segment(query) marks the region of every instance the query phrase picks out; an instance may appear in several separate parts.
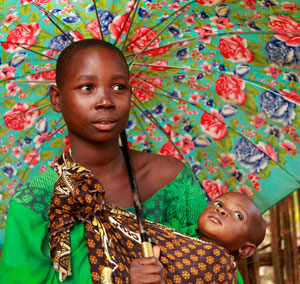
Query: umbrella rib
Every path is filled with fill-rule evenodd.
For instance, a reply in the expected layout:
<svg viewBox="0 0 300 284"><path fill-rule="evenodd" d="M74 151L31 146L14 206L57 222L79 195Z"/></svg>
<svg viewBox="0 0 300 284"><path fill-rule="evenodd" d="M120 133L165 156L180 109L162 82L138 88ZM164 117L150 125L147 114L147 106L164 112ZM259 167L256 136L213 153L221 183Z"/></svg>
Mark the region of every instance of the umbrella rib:
<svg viewBox="0 0 300 284"><path fill-rule="evenodd" d="M133 15L129 26L128 32L127 32L121 48L122 52L123 51L125 47L125 45L127 41L130 30L131 30L133 21L136 15L136 12L140 2L140 0L135 0L134 4L131 8L130 12L127 19L126 20L120 32L116 41L115 40L115 44L121 35L122 33L122 32L125 27L127 20L130 19L130 14L132 13L133 7L134 9Z"/></svg>
<svg viewBox="0 0 300 284"><path fill-rule="evenodd" d="M149 111L149 113L151 117L147 116L147 114L136 104L134 100L132 100L132 103L137 107L140 112L144 114L144 116L148 118L151 122L155 124L162 133L164 134L168 141L170 141L177 151L183 156L182 152L180 151L176 145L170 138L163 128L161 126L155 117ZM133 95L138 102L143 106L142 102L133 94Z"/></svg>
<svg viewBox="0 0 300 284"><path fill-rule="evenodd" d="M96 17L98 24L100 35L102 40L104 40L104 37L100 21L99 16L99 14L97 8L96 0L93 0L94 7L95 11Z"/></svg>

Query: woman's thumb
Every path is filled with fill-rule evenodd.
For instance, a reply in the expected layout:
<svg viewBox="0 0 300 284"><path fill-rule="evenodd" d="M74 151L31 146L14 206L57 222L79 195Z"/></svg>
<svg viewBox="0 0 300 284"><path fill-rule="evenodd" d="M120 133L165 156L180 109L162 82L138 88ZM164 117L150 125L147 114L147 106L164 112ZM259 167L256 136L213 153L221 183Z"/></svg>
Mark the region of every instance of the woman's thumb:
<svg viewBox="0 0 300 284"><path fill-rule="evenodd" d="M160 253L160 247L158 246L153 246L153 252L154 258L155 256L158 260L159 259Z"/></svg>

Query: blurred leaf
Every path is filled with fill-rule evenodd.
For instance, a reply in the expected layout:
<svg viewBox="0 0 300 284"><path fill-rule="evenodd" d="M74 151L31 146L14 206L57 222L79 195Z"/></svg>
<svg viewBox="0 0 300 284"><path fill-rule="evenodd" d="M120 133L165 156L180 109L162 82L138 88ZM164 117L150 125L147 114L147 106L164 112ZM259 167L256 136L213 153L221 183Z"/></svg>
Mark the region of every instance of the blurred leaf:
<svg viewBox="0 0 300 284"><path fill-rule="evenodd" d="M267 180L271 173L271 171L269 167L264 168L266 169L260 170L260 174L259 174L261 178L265 179L266 180Z"/></svg>
<svg viewBox="0 0 300 284"><path fill-rule="evenodd" d="M51 159L53 156L54 158L54 151L50 150L45 150L47 151L43 151L40 156L41 160L43 161L47 161Z"/></svg>
<svg viewBox="0 0 300 284"><path fill-rule="evenodd" d="M216 146L222 151L225 153L229 153L231 150L233 146L232 138L228 135L224 138L224 139L219 141L215 141Z"/></svg>

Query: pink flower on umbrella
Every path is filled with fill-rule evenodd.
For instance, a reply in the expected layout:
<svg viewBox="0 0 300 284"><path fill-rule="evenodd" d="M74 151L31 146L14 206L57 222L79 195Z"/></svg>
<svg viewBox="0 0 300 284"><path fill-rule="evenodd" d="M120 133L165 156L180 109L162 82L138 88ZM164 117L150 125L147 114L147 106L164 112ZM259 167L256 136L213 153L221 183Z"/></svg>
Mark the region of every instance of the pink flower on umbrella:
<svg viewBox="0 0 300 284"><path fill-rule="evenodd" d="M49 49L45 51L42 53L50 57L55 58L53 57L59 53L59 51L57 50ZM50 60L52 59L48 58L44 57L44 59Z"/></svg>
<svg viewBox="0 0 300 284"><path fill-rule="evenodd" d="M218 94L225 102L232 103L237 105L241 105L245 103L247 99L247 95L246 94L243 90L245 87L245 82L242 80L234 77L228 76L221 74L220 76L215 83L215 87Z"/></svg>
<svg viewBox="0 0 300 284"><path fill-rule="evenodd" d="M39 164L40 160L40 156L35 148L33 148L31 152L27 155L24 155L24 159L23 157L24 162L28 163L29 168L33 168L35 165Z"/></svg>
<svg viewBox="0 0 300 284"><path fill-rule="evenodd" d="M294 11L299 10L299 6L295 5L297 4L293 2L285 2L281 3L281 9L285 11Z"/></svg>
<svg viewBox="0 0 300 284"><path fill-rule="evenodd" d="M222 37L219 41L219 45L218 47L221 54L227 59L232 62L242 63L249 63L253 61L254 57L253 52L249 49L247 47L247 41L238 35L233 35L230 37Z"/></svg>
<svg viewBox="0 0 300 284"><path fill-rule="evenodd" d="M292 102L296 103L300 103L300 93L296 93L298 92L295 90L290 90L292 91L287 90L283 90L282 93L286 99Z"/></svg>
<svg viewBox="0 0 300 284"><path fill-rule="evenodd" d="M36 142L36 147L38 148L46 141L48 142L50 138L49 136L49 132L45 132L40 135L35 136L34 140L32 141Z"/></svg>
<svg viewBox="0 0 300 284"><path fill-rule="evenodd" d="M261 127L261 125L263 125L267 124L267 121L265 119L265 115L263 114L259 114L257 115L252 117L253 120L249 123L255 126L255 128L260 129Z"/></svg>
<svg viewBox="0 0 300 284"><path fill-rule="evenodd" d="M220 164L221 168L222 166L223 168L228 166L229 164L230 166L234 165L235 158L234 154L225 154L223 153L219 156L221 157L217 159Z"/></svg>
<svg viewBox="0 0 300 284"><path fill-rule="evenodd" d="M203 132L208 135L216 141L224 139L228 133L227 130L226 124L224 122L224 117L216 111L214 111L211 113L204 112L201 117L200 125Z"/></svg>
<svg viewBox="0 0 300 284"><path fill-rule="evenodd" d="M234 27L234 26L230 21L230 19L223 17L212 17L209 19L213 22L210 24L215 25L216 25L218 29L224 29L226 27Z"/></svg>
<svg viewBox="0 0 300 284"><path fill-rule="evenodd" d="M146 49L147 50L143 52L142 55L155 56L163 54L167 52L171 47L172 46L169 46L159 47L159 43L161 42L161 39L157 32L152 29L153 28L143 26L136 30L135 35L131 38L129 40L130 43L128 47L128 51L133 52L138 55L145 47Z"/></svg>
<svg viewBox="0 0 300 284"><path fill-rule="evenodd" d="M195 31L198 33L200 40L204 42L209 43L211 42L211 36L215 34L216 30L216 29L211 27L211 25L207 24L202 27L195 27L194 30Z"/></svg>
<svg viewBox="0 0 300 284"><path fill-rule="evenodd" d="M44 71L41 75L44 80L51 81L55 81L56 77L56 71L54 70L50 70L52 71Z"/></svg>
<svg viewBox="0 0 300 284"><path fill-rule="evenodd" d="M265 143L261 142L260 141L257 145L257 148L261 150L263 152L269 157L273 160L276 161L278 160L277 156L278 152L273 150L271 143L270 145L269 143L266 147Z"/></svg>
<svg viewBox="0 0 300 284"><path fill-rule="evenodd" d="M165 71L171 68L167 67L168 65L168 61L164 61L158 60L158 61L151 63L147 65L148 69L154 70L157 71Z"/></svg>
<svg viewBox="0 0 300 284"><path fill-rule="evenodd" d="M16 82L11 82L7 84L6 85L7 92L5 96L6 97L14 97L18 94L16 93L22 93L22 92L19 86L18 87Z"/></svg>
<svg viewBox="0 0 300 284"><path fill-rule="evenodd" d="M228 192L228 185L226 184L222 185L222 181L218 179L214 181L212 180L205 180L201 183L204 189L207 193L210 199L212 200L219 196L220 195L225 193Z"/></svg>
<svg viewBox="0 0 300 284"><path fill-rule="evenodd" d="M23 5L24 4L32 4L30 3L38 5L49 3L51 0L21 0L21 4Z"/></svg>
<svg viewBox="0 0 300 284"><path fill-rule="evenodd" d="M29 108L27 104L18 103L9 111L4 114L4 124L5 124L7 128L14 130L24 130L30 128L34 123L41 113L40 110L33 110L38 107L34 105Z"/></svg>
<svg viewBox="0 0 300 284"><path fill-rule="evenodd" d="M129 29L131 21L131 20L129 17L129 13L124 13L126 14L116 16L113 20L114 21L110 24L109 29L111 33L112 38L116 40L117 39L121 40L121 37L122 35L127 33Z"/></svg>
<svg viewBox="0 0 300 284"><path fill-rule="evenodd" d="M4 65L0 65L0 79L6 78L9 79L13 79L14 77L14 73L16 70L16 68L12 66L10 66L7 64L2 64Z"/></svg>
<svg viewBox="0 0 300 284"><path fill-rule="evenodd" d="M276 79L277 77L278 79L278 74L279 74L283 71L276 66L278 65L272 64L268 67L264 69L267 71L267 75L272 77Z"/></svg>
<svg viewBox="0 0 300 284"><path fill-rule="evenodd" d="M186 133L185 134L184 136L180 135L179 137L180 141L178 141L177 140L176 145L181 148L183 153L186 154L187 154L192 150L194 149L194 142L192 140L193 137Z"/></svg>
<svg viewBox="0 0 300 284"><path fill-rule="evenodd" d="M17 145L17 147L12 148L12 155L19 159L21 154L22 156L24 153L23 149L19 146L21 145Z"/></svg>
<svg viewBox="0 0 300 284"><path fill-rule="evenodd" d="M25 44L23 45L30 49L37 41L36 37L39 33L41 29L40 28L38 23L29 23L31 24L24 23L20 23L22 24L18 24L16 28L9 32L8 37L7 35L6 43L1 43L2 47L8 51L9 52L13 53L22 49L19 45ZM13 42L17 42L19 44L11 43Z"/></svg>
<svg viewBox="0 0 300 284"><path fill-rule="evenodd" d="M280 32L281 33L275 35L279 40L284 41L287 45L292 46L298 47L300 44L300 23L299 23L292 19L288 16L285 16L278 14L276 16L270 16L271 21L268 24L270 28L276 32Z"/></svg>
<svg viewBox="0 0 300 284"><path fill-rule="evenodd" d="M160 151L160 154L165 155L172 156L177 158L181 160L182 161L184 161L184 158L172 143L171 141L167 141L162 147Z"/></svg>
<svg viewBox="0 0 300 284"><path fill-rule="evenodd" d="M140 78L144 75L140 73L132 79L130 81L130 85L132 86L132 90L133 92L141 102L148 101L154 95L152 94L156 92L156 87L161 87L162 80L161 78L157 78L139 79Z"/></svg>
<svg viewBox="0 0 300 284"><path fill-rule="evenodd" d="M226 1L224 0L197 0L196 2L202 5L209 6L217 6L215 5L219 3L223 3Z"/></svg>
<svg viewBox="0 0 300 284"><path fill-rule="evenodd" d="M245 185L241 186L237 186L238 193L239 192L245 194L250 197L253 197L254 195L254 193L253 193L251 188L248 186Z"/></svg>
<svg viewBox="0 0 300 284"><path fill-rule="evenodd" d="M3 20L3 24L6 26L9 26L12 22L18 19L21 19L19 18L21 17L17 16L17 12L13 13L12 15L12 13L8 13L4 21Z"/></svg>
<svg viewBox="0 0 300 284"><path fill-rule="evenodd" d="M298 153L297 152L297 148L292 142L288 140L284 140L281 144L280 142L280 146L286 150L286 152L294 154Z"/></svg>
<svg viewBox="0 0 300 284"><path fill-rule="evenodd" d="M97 39L101 39L101 36L98 23L97 19L94 19L94 20L87 24L86 25L86 29L92 33L93 37Z"/></svg>
<svg viewBox="0 0 300 284"><path fill-rule="evenodd" d="M40 81L42 80L42 76L41 73L34 73L36 74L31 74L27 76L26 75L26 79L29 81L28 84L30 86L34 86L37 84L31 81Z"/></svg>
<svg viewBox="0 0 300 284"><path fill-rule="evenodd" d="M168 123L166 124L165 124L163 128L164 130L169 136L171 138L175 136L178 136L179 133L176 131L172 129L172 125Z"/></svg>
<svg viewBox="0 0 300 284"><path fill-rule="evenodd" d="M256 5L254 4L256 4L256 0L244 0L240 3L243 5L245 5L245 8L248 9L256 9Z"/></svg>

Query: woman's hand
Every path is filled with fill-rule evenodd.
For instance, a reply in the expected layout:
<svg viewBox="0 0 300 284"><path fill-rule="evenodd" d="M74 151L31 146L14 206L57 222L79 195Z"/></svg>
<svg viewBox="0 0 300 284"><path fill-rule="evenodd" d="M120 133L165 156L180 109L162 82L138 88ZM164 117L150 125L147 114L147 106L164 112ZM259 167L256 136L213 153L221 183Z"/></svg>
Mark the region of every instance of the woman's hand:
<svg viewBox="0 0 300 284"><path fill-rule="evenodd" d="M146 283L157 284L164 284L166 280L165 273L164 275L163 267L161 263L158 259L159 258L160 250L158 246L154 246L153 249L154 257L141 258L133 260L130 266L130 283L133 284L142 284Z"/></svg>

